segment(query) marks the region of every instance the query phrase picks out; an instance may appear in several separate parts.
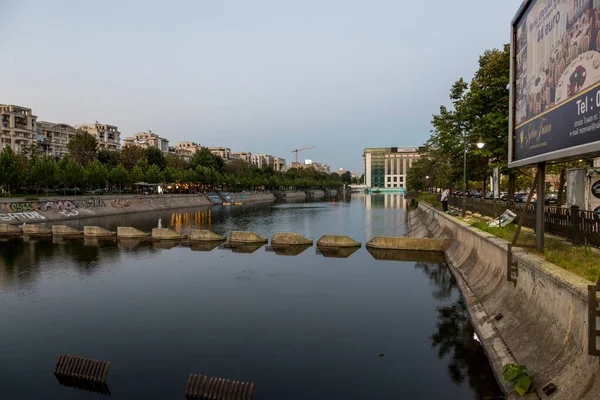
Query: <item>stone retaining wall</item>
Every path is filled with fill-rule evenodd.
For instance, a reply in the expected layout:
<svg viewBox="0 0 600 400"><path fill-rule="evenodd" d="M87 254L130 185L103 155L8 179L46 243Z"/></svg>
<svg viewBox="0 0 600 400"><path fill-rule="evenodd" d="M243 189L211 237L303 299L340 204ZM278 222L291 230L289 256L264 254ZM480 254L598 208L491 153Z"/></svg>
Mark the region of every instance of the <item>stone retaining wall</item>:
<svg viewBox="0 0 600 400"><path fill-rule="evenodd" d="M506 271L508 242L472 227L424 204L419 204L418 208L410 213L409 235L415 237L432 237L453 239L453 243L445 253L449 264L463 292L475 327L486 348L492 365L502 384L501 369L506 362L516 362L526 366L533 371L535 387L542 398L546 398L539 389L552 381L558 389L551 399L600 399L600 359L587 355L587 287L591 282L521 249L513 249L513 260L518 262L518 277L516 283L507 281Z"/></svg>

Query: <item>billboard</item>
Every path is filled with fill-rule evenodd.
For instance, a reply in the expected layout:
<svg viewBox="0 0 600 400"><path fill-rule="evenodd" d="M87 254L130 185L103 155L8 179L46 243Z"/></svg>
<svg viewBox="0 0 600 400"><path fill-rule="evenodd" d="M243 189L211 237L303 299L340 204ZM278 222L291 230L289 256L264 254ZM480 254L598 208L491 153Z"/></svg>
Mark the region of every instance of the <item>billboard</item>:
<svg viewBox="0 0 600 400"><path fill-rule="evenodd" d="M600 154L600 0L526 0L513 21L511 29L511 77L509 129L509 166L514 167L552 160L565 160L579 158L585 154L591 155Z"/></svg>

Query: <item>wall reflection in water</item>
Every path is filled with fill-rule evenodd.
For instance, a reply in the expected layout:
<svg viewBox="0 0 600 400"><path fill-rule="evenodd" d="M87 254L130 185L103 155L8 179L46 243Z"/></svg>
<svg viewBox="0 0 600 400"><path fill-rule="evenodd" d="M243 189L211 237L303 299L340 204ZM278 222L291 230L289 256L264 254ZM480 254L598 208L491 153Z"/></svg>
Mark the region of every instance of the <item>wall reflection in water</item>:
<svg viewBox="0 0 600 400"><path fill-rule="evenodd" d="M437 308L438 315L437 330L430 338L432 347L437 349L440 359L449 358L448 373L453 382L459 385L466 383L477 393L477 399L505 399L496 382L494 374L488 362L487 357L482 346L474 337L474 329L470 321L467 309L462 296L457 296L458 287L448 267L444 264L417 262L414 268L421 269L435 287L432 294L438 300L448 300L459 297L449 305Z"/></svg>

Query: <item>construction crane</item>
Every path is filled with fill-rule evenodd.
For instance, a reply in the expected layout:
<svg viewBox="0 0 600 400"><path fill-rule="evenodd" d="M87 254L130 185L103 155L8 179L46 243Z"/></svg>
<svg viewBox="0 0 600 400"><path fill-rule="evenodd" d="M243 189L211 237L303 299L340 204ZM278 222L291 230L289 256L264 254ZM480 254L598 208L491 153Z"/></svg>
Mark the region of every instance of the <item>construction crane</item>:
<svg viewBox="0 0 600 400"><path fill-rule="evenodd" d="M314 149L317 147L313 146L311 147L309 147L298 149L293 150L292 153L296 153L296 163L298 163L298 153L302 151Z"/></svg>

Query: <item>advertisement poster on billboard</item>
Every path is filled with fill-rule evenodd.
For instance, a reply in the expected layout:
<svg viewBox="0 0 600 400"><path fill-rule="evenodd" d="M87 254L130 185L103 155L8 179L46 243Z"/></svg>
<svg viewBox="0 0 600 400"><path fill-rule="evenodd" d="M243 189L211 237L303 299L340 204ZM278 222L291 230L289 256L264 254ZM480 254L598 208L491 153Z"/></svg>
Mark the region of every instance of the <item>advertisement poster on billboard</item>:
<svg viewBox="0 0 600 400"><path fill-rule="evenodd" d="M513 106L511 165L515 166L550 160L572 158L577 155L600 151L600 0L535 0L527 2L513 23L512 51L514 56L512 71L515 83L512 92Z"/></svg>

